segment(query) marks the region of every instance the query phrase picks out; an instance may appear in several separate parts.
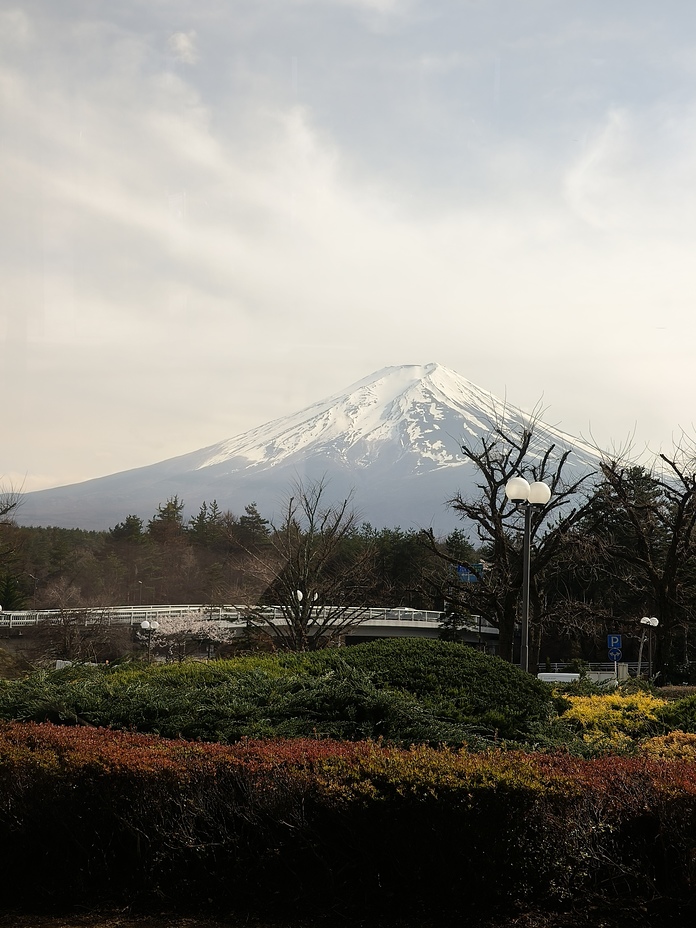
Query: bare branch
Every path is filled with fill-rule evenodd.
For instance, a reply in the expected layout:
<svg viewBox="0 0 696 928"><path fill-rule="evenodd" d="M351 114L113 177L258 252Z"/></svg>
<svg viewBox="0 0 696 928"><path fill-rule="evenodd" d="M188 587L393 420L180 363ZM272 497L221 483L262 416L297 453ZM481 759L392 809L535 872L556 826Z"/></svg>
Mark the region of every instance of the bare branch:
<svg viewBox="0 0 696 928"><path fill-rule="evenodd" d="M284 650L310 650L334 643L364 619L373 583L372 546L361 544L357 551L350 550L350 541L358 527L358 515L352 506L352 494L338 502L327 502L327 481L323 479L306 484L298 481L287 498L281 526L274 526L268 546L262 550L246 549L251 574L266 587L256 605L247 610L249 623L266 633L276 646ZM271 605L278 606L284 619L280 624L266 608Z"/></svg>

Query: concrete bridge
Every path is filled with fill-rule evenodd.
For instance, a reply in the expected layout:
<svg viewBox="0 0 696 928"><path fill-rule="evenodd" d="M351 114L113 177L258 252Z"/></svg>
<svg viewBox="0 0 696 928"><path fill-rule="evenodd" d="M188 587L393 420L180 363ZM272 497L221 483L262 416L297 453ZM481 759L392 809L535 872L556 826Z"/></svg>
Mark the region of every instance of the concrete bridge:
<svg viewBox="0 0 696 928"><path fill-rule="evenodd" d="M0 634L17 635L39 624L58 623L66 617L89 624L100 624L138 626L145 621L165 622L169 618L211 621L232 629L235 634L243 634L248 625L246 606L189 604L183 605L138 605L52 610L0 611ZM346 641L352 643L371 638L398 637L419 637L438 638L441 630L442 616L441 612L400 608L355 609L360 622L346 632ZM474 615L470 627L462 630L462 640L490 653L495 653L499 630L480 617ZM265 615L275 624L283 624L285 620L279 606L268 606Z"/></svg>

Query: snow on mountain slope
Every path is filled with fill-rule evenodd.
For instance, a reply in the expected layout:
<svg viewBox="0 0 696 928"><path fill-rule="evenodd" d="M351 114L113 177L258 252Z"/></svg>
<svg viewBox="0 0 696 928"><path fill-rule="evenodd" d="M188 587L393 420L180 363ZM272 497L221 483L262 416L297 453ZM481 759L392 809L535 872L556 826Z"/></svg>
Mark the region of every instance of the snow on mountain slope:
<svg viewBox="0 0 696 928"><path fill-rule="evenodd" d="M297 457L322 451L353 467L371 467L379 454L387 453L392 460L413 453L430 466L456 466L463 463L459 452L460 440L465 433L474 436L488 433L493 422L501 419L515 430L529 420L528 416L502 402L457 374L436 364L388 367L354 384L345 391L318 402L295 414L269 423L204 450L198 469L230 463L232 472L242 468L279 466ZM563 444L578 447L582 443L549 426L543 426L544 432ZM582 451L592 455L591 449L583 445Z"/></svg>
<svg viewBox="0 0 696 928"><path fill-rule="evenodd" d="M347 389L302 410L206 448L156 464L70 486L27 494L19 516L21 523L106 528L133 513L149 519L159 504L175 493L184 498L189 512L195 512L205 498L239 514L247 503L255 500L264 514L272 517L293 480L328 477L332 494L341 495L355 488L355 501L366 519L377 525L431 525L448 531L457 521L444 504L473 477L459 449L463 438L476 439L488 434L497 423L514 432L529 424L530 417L450 370L437 364L390 366L355 383ZM577 464L582 470L595 466L596 454L592 448L551 426L535 422L536 445L541 451L554 441L562 450L573 447Z"/></svg>

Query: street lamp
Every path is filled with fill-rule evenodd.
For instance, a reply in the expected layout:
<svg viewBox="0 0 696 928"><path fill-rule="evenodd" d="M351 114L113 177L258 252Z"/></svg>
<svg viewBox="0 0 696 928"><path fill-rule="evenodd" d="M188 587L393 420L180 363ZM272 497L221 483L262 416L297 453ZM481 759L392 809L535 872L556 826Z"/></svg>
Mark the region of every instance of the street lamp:
<svg viewBox="0 0 696 928"><path fill-rule="evenodd" d="M544 482L537 482L529 483L524 477L512 477L506 482L505 493L508 499L524 506L525 517L524 530L523 557L522 614L521 632L520 667L525 671L529 671L529 611L531 564L531 538L532 506L537 505L542 506L547 504L551 496L551 490Z"/></svg>
<svg viewBox="0 0 696 928"><path fill-rule="evenodd" d="M38 577L30 573L27 575L34 581L32 601L33 601L33 607L36 611L36 599L37 593Z"/></svg>
<svg viewBox="0 0 696 928"><path fill-rule="evenodd" d="M303 640L306 640L307 630L309 625L309 621L312 613L312 607L318 598L318 593L316 592L305 595L300 589L295 590L298 605L297 610L297 620L298 628L295 630L301 633ZM306 607L302 605L305 598L308 601Z"/></svg>
<svg viewBox="0 0 696 928"><path fill-rule="evenodd" d="M643 627L640 643L637 672L637 676L639 679L641 671L642 653L646 635L648 635L649 653L648 681L652 680L652 629L659 625L659 620L655 617L649 617L645 616L640 619L640 623Z"/></svg>
<svg viewBox="0 0 696 928"><path fill-rule="evenodd" d="M142 630L147 633L147 649L148 663L151 663L151 644L152 632L157 630L160 624L156 621L150 622L145 620L139 624Z"/></svg>

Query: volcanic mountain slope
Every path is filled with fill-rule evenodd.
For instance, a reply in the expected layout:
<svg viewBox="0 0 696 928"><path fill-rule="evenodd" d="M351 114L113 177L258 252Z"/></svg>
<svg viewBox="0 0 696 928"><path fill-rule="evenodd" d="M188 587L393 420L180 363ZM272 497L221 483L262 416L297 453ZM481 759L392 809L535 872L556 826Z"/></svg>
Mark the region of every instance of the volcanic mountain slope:
<svg viewBox="0 0 696 928"><path fill-rule="evenodd" d="M254 500L265 517L276 518L293 482L327 478L329 499L338 499L354 488L354 503L364 519L376 526L431 526L444 533L457 525L457 517L445 504L459 490L473 489L474 474L461 455L460 442L487 436L496 422L515 434L528 424L530 417L439 364L390 366L353 384L347 390L290 415L198 451L151 465L76 484L27 494L18 517L22 524L103 529L118 523L131 513L150 519L159 504L175 494L185 501L189 515L197 512L201 502L216 500L220 508L239 514ZM588 445L538 420L535 425L536 446L543 450L553 443L560 449L573 448L576 471L594 469L597 455Z"/></svg>

